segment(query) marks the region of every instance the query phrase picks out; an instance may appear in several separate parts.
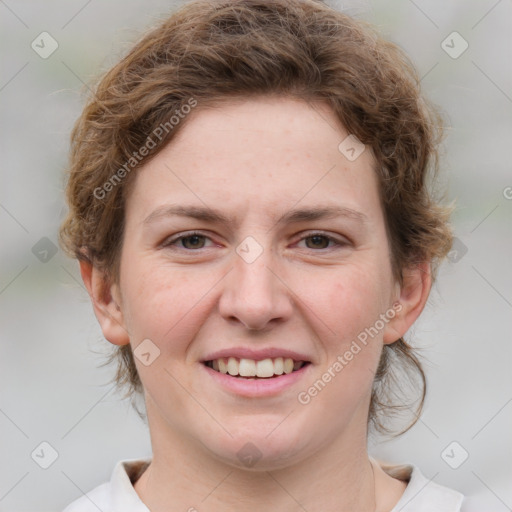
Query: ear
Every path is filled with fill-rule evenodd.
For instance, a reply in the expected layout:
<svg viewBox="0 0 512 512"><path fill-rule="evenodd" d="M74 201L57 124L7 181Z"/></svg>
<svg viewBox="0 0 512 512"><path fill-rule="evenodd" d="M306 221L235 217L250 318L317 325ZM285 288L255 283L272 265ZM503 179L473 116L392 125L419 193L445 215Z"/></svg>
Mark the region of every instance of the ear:
<svg viewBox="0 0 512 512"><path fill-rule="evenodd" d="M430 262L421 262L403 270L403 281L402 286L397 285L398 291L393 308L395 315L386 325L384 332L383 340L384 344L390 344L396 341L403 336L416 320L424 308L429 295L432 283Z"/></svg>
<svg viewBox="0 0 512 512"><path fill-rule="evenodd" d="M85 261L80 261L80 270L82 278L91 299L95 315L100 325L106 339L113 344L118 345L124 345L129 344L129 334L126 328L122 311L119 305L120 299L117 286L109 284L105 274L89 262Z"/></svg>

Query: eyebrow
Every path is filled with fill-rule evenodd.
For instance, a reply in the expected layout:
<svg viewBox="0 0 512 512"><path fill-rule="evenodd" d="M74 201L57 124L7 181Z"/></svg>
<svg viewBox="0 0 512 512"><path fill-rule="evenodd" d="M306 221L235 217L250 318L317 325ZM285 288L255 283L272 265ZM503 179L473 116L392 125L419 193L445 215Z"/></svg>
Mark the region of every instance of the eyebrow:
<svg viewBox="0 0 512 512"><path fill-rule="evenodd" d="M367 216L363 213L346 207L338 206L329 206L327 207L316 207L297 209L287 212L277 219L277 225L336 218L341 217L347 218L356 221L361 224L366 224L368 220ZM179 205L166 205L157 208L145 218L142 224L149 224L159 219L174 216L187 217L202 221L227 225L235 222L219 211L208 207Z"/></svg>

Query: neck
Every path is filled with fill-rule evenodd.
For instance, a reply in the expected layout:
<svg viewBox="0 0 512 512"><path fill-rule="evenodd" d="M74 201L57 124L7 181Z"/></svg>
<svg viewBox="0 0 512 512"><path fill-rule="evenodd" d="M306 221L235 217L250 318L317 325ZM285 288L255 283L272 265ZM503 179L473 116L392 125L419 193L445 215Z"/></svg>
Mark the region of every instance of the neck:
<svg viewBox="0 0 512 512"><path fill-rule="evenodd" d="M349 435L341 437L313 455L281 468L258 469L258 463L251 469L240 468L219 460L196 442L165 429L157 428L152 430L152 441L154 456L151 464L135 485L135 490L152 512L169 511L169 503L176 510L204 512L251 512L259 508L289 512L362 512L372 512L376 511L375 480L372 467L367 454L365 437ZM150 425L156 426L156 418L151 418Z"/></svg>

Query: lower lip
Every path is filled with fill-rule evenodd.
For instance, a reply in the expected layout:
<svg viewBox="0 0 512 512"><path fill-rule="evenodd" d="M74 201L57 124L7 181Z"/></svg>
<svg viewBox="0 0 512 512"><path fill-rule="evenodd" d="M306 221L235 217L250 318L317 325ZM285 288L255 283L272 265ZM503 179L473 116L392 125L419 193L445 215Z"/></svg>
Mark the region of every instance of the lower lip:
<svg viewBox="0 0 512 512"><path fill-rule="evenodd" d="M274 396L289 388L299 381L307 373L311 363L307 364L301 368L289 374L284 374L280 376L271 378L256 378L253 380L235 377L214 370L200 363L203 368L217 383L230 392L239 395L247 397L261 397Z"/></svg>

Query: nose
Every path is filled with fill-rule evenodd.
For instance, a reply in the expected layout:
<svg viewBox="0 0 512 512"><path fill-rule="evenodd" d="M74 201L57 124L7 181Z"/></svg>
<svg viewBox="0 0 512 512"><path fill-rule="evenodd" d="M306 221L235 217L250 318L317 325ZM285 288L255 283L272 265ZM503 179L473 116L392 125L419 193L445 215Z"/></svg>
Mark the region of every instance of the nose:
<svg viewBox="0 0 512 512"><path fill-rule="evenodd" d="M289 287L285 281L279 274L278 267L272 257L271 250L265 248L260 256L254 261L250 262L237 254L234 255L234 268L226 277L221 297L219 301L219 311L223 318L231 322L238 322L244 325L248 330L263 330L271 324L282 323L291 317L292 311L292 295Z"/></svg>

